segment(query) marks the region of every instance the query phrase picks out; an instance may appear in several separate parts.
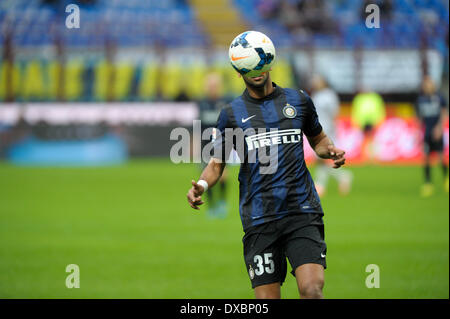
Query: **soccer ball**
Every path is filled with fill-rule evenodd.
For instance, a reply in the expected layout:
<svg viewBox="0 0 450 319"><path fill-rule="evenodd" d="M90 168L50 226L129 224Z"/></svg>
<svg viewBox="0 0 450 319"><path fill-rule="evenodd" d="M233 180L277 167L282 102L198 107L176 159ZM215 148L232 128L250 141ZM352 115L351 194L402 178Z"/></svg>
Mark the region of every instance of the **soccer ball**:
<svg viewBox="0 0 450 319"><path fill-rule="evenodd" d="M229 49L229 57L231 64L236 71L247 77L255 77L259 76L263 73L269 71L273 64L276 57L275 48L271 40L267 36L260 32L254 31L247 31L238 35L232 42Z"/></svg>

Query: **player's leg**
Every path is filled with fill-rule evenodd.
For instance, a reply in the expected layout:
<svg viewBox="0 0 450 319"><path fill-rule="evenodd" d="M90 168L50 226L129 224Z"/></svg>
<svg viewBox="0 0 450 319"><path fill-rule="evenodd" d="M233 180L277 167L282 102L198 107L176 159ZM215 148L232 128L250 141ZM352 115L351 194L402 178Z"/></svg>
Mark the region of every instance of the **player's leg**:
<svg viewBox="0 0 450 319"><path fill-rule="evenodd" d="M217 187L212 188L208 188L206 195L206 202L208 206L207 215L211 218L223 218L226 216L227 210L226 196L225 193L226 192L225 185L225 181L222 176L218 183Z"/></svg>
<svg viewBox="0 0 450 319"><path fill-rule="evenodd" d="M280 287L285 280L287 269L286 257L278 239L278 231L273 221L269 223L257 226L250 232L246 233L243 238L244 250L244 258L247 270L256 299L276 299L280 298Z"/></svg>
<svg viewBox="0 0 450 319"><path fill-rule="evenodd" d="M441 163L444 180L444 189L448 194L449 190L449 182L448 167L447 162L446 164L445 159L443 154L441 151L440 155L441 159Z"/></svg>
<svg viewBox="0 0 450 319"><path fill-rule="evenodd" d="M329 176L329 168L325 162L321 159L317 159L317 162L315 172L315 176L314 183L318 194L321 198L326 193L326 189Z"/></svg>
<svg viewBox="0 0 450 319"><path fill-rule="evenodd" d="M227 170L225 169L220 179L219 178L218 193L217 209L216 216L222 218L226 217L227 213L228 207L226 199L226 195L227 177Z"/></svg>
<svg viewBox="0 0 450 319"><path fill-rule="evenodd" d="M447 193L449 190L448 169L447 164L443 155L444 145L443 137L442 134L439 138L435 139L433 139L431 144L430 146L430 150L435 152L439 154L438 155L444 179L444 189Z"/></svg>
<svg viewBox="0 0 450 319"><path fill-rule="evenodd" d="M281 297L281 291L280 287L281 287L279 282L276 283L268 284L255 287L254 292L256 300L257 299L280 299Z"/></svg>
<svg viewBox="0 0 450 319"><path fill-rule="evenodd" d="M448 166L446 162L445 163L445 158L442 152L440 152L439 155L441 164L442 172L444 178L448 177Z"/></svg>
<svg viewBox="0 0 450 319"><path fill-rule="evenodd" d="M342 195L346 195L350 193L353 179L353 175L351 171L342 168L338 169L334 169L330 167L330 175L337 180L340 194Z"/></svg>
<svg viewBox="0 0 450 319"><path fill-rule="evenodd" d="M303 299L319 299L323 298L323 294L322 290L324 285L324 267L319 264L308 263L297 267L295 270L295 275L297 283L300 296Z"/></svg>
<svg viewBox="0 0 450 319"><path fill-rule="evenodd" d="M431 182L431 165L430 161L431 147L431 142L429 139L425 139L424 142L424 163L423 167L424 173L424 183L421 188L421 196L424 197L428 197L432 195L434 191L434 188Z"/></svg>
<svg viewBox="0 0 450 319"><path fill-rule="evenodd" d="M444 180L444 190L447 192L449 192L449 183L448 170L448 166L445 160L445 158L443 154L443 143L441 140L438 146L438 152L441 165L442 172Z"/></svg>
<svg viewBox="0 0 450 319"><path fill-rule="evenodd" d="M281 248L277 245L271 245L270 247L263 249L258 249L258 243L253 247L257 248L253 252L247 251L245 258L250 278L256 299L277 299L281 298L280 288L286 277L287 267L286 258Z"/></svg>
<svg viewBox="0 0 450 319"><path fill-rule="evenodd" d="M206 192L206 202L208 206L207 213L208 216L211 217L215 217L216 213L217 205L216 194L214 194L216 191L216 189L212 188L208 188L208 189Z"/></svg>
<svg viewBox="0 0 450 319"><path fill-rule="evenodd" d="M324 228L321 215L317 214L301 214L297 216L290 217L289 223L285 230L285 241L284 243L285 253L293 269L292 273L296 278L301 299L302 298L323 298L322 289L324 285L324 270L326 267L326 255L327 247L324 238Z"/></svg>
<svg viewBox="0 0 450 319"><path fill-rule="evenodd" d="M225 201L226 199L226 180L225 178L221 178L219 181L220 187L220 200L221 200Z"/></svg>
<svg viewBox="0 0 450 319"><path fill-rule="evenodd" d="M426 154L425 156L424 171L424 177L425 183L431 183L431 167L430 158L430 154Z"/></svg>

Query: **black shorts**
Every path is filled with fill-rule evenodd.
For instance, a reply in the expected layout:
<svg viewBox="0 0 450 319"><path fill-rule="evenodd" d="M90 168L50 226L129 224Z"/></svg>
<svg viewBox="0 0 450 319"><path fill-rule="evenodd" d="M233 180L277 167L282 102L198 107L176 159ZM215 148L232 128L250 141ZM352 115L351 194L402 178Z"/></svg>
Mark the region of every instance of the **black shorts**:
<svg viewBox="0 0 450 319"><path fill-rule="evenodd" d="M439 138L438 140L434 140L431 133L427 133L429 134L425 134L424 141L424 150L425 154L429 154L432 152L442 152L444 143L443 142L443 137Z"/></svg>
<svg viewBox="0 0 450 319"><path fill-rule="evenodd" d="M285 279L287 272L287 258L292 268L291 272L295 277L295 269L300 266L307 263L312 263L319 264L326 268L326 252L327 248L324 238L324 226L321 214L309 213L303 213L289 215L278 220L256 226L246 232L243 238L245 264L253 288L262 285L278 282L282 285Z"/></svg>

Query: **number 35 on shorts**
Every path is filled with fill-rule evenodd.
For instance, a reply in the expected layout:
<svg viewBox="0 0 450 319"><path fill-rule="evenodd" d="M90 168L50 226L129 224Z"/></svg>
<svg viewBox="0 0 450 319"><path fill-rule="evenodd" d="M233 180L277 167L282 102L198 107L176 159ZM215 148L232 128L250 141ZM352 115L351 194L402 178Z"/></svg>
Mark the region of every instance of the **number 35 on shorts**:
<svg viewBox="0 0 450 319"><path fill-rule="evenodd" d="M253 270L252 266L250 264L249 271L249 275L252 280L256 274L256 276L260 276L265 273L264 272L268 274L272 274L275 270L275 266L274 262L272 258L273 253L264 253L264 255L263 256L259 255L255 255L253 259L256 269Z"/></svg>

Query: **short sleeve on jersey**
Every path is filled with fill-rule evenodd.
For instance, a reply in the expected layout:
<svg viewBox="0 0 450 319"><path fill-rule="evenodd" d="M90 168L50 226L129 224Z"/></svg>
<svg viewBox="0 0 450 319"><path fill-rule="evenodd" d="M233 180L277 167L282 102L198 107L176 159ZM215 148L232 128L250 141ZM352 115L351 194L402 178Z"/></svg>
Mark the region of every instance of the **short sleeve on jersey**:
<svg viewBox="0 0 450 319"><path fill-rule="evenodd" d="M220 113L214 130L212 139L213 145L213 157L220 159L224 162L229 158L230 153L233 148L233 135L226 132L232 130L230 123L227 108L223 108Z"/></svg>
<svg viewBox="0 0 450 319"><path fill-rule="evenodd" d="M305 123L304 130L303 130L305 135L310 137L315 136L321 133L322 131L322 127L320 123L319 124L319 119L313 102L311 98L305 94L304 97L305 102L304 106L306 111Z"/></svg>

